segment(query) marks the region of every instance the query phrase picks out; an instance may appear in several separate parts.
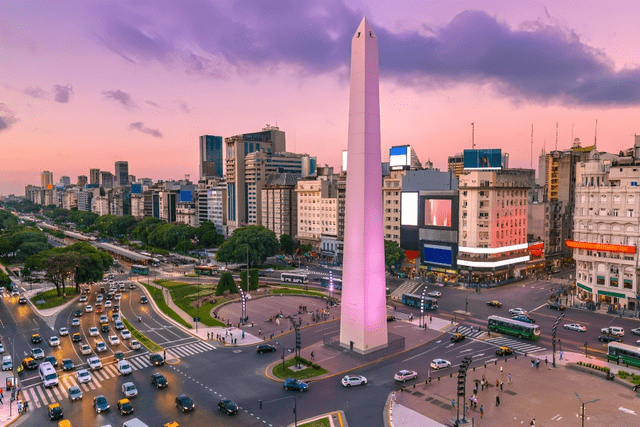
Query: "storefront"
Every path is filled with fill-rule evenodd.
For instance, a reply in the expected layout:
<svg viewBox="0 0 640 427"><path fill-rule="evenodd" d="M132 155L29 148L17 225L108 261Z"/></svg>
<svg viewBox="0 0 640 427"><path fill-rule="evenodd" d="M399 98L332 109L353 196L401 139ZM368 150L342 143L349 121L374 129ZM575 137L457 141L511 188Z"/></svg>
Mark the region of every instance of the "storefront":
<svg viewBox="0 0 640 427"><path fill-rule="evenodd" d="M616 309L621 308L626 308L627 304L627 299L626 295L621 293L601 290L598 290L598 302L605 303L610 305L614 305Z"/></svg>
<svg viewBox="0 0 640 427"><path fill-rule="evenodd" d="M576 283L577 287L577 290L579 298L586 301L587 300L593 300L593 292L592 288L589 287L578 282Z"/></svg>

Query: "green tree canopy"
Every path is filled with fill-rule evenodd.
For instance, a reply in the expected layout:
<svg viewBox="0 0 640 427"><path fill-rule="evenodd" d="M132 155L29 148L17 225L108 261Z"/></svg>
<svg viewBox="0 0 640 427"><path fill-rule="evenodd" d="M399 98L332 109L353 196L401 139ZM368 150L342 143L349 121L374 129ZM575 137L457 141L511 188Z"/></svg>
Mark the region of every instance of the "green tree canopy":
<svg viewBox="0 0 640 427"><path fill-rule="evenodd" d="M404 252L399 246L397 242L389 240L384 240L385 252L385 264L389 267L396 266L400 263L404 256Z"/></svg>
<svg viewBox="0 0 640 427"><path fill-rule="evenodd" d="M293 255L294 247L294 243L293 239L290 235L286 234L282 234L280 237L280 250L284 252L285 254L289 255Z"/></svg>
<svg viewBox="0 0 640 427"><path fill-rule="evenodd" d="M216 260L220 262L246 263L247 259L247 247L249 251L249 262L251 266L260 263L264 263L267 257L275 255L276 251L279 247L279 243L274 232L260 225L251 225L235 229L230 238L225 241L220 247L216 254Z"/></svg>

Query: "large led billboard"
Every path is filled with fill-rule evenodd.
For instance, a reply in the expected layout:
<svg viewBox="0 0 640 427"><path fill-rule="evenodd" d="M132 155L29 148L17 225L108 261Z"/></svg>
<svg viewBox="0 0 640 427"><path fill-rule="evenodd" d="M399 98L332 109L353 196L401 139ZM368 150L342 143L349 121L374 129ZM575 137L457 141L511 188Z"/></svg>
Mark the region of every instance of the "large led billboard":
<svg viewBox="0 0 640 427"><path fill-rule="evenodd" d="M502 165L502 156L501 149L473 149L471 150L464 150L464 169L501 169Z"/></svg>
<svg viewBox="0 0 640 427"><path fill-rule="evenodd" d="M424 226L445 227L451 227L452 223L452 199L424 199Z"/></svg>
<svg viewBox="0 0 640 427"><path fill-rule="evenodd" d="M430 244L423 244L423 261L424 263L440 265L445 266L451 266L453 262L453 255L452 248L447 246L443 246Z"/></svg>
<svg viewBox="0 0 640 427"><path fill-rule="evenodd" d="M401 225L418 226L418 192L401 192Z"/></svg>
<svg viewBox="0 0 640 427"><path fill-rule="evenodd" d="M389 153L389 164L391 169L402 169L410 165L410 157L409 146L397 146L395 147L391 147Z"/></svg>

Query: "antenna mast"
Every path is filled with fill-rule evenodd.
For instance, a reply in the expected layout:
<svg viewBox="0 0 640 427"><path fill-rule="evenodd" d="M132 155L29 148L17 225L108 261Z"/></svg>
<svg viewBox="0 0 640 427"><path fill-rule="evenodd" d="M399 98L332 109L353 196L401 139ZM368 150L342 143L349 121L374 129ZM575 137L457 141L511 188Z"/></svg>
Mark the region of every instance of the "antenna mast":
<svg viewBox="0 0 640 427"><path fill-rule="evenodd" d="M596 118L595 123L595 127L594 144L594 149L598 148L597 147L597 124L598 122Z"/></svg>
<svg viewBox="0 0 640 427"><path fill-rule="evenodd" d="M555 149L557 152L558 148L558 122L556 122L556 134Z"/></svg>
<svg viewBox="0 0 640 427"><path fill-rule="evenodd" d="M474 132L474 122L471 123L472 127L472 149L476 148L475 147Z"/></svg>
<svg viewBox="0 0 640 427"><path fill-rule="evenodd" d="M530 164L530 168L532 168L533 156L533 125L532 123L531 130L531 149Z"/></svg>

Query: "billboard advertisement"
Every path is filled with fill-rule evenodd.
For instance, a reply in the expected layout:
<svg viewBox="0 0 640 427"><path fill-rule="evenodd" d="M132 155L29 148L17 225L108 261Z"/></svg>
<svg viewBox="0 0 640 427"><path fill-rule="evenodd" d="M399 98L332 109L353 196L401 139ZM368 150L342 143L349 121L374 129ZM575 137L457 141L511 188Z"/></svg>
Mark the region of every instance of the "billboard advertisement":
<svg viewBox="0 0 640 427"><path fill-rule="evenodd" d="M418 192L401 192L401 208L400 212L401 216L401 225L418 226Z"/></svg>
<svg viewBox="0 0 640 427"><path fill-rule="evenodd" d="M424 226L445 227L452 227L452 199L424 199ZM404 210L404 206L402 206L402 210Z"/></svg>
<svg viewBox="0 0 640 427"><path fill-rule="evenodd" d="M180 202L191 202L192 200L192 192L189 190L180 190Z"/></svg>
<svg viewBox="0 0 640 427"><path fill-rule="evenodd" d="M424 263L440 265L445 266L452 266L453 260L453 252L451 247L429 244L423 244L423 261Z"/></svg>
<svg viewBox="0 0 640 427"><path fill-rule="evenodd" d="M502 165L502 156L501 149L473 149L471 150L464 150L464 169L501 169Z"/></svg>
<svg viewBox="0 0 640 427"><path fill-rule="evenodd" d="M404 169L410 165L410 159L409 146L397 146L395 147L391 147L389 153L389 164L391 169Z"/></svg>
<svg viewBox="0 0 640 427"><path fill-rule="evenodd" d="M143 190L142 185L141 183L135 183L131 184L131 193L136 194L142 194Z"/></svg>

